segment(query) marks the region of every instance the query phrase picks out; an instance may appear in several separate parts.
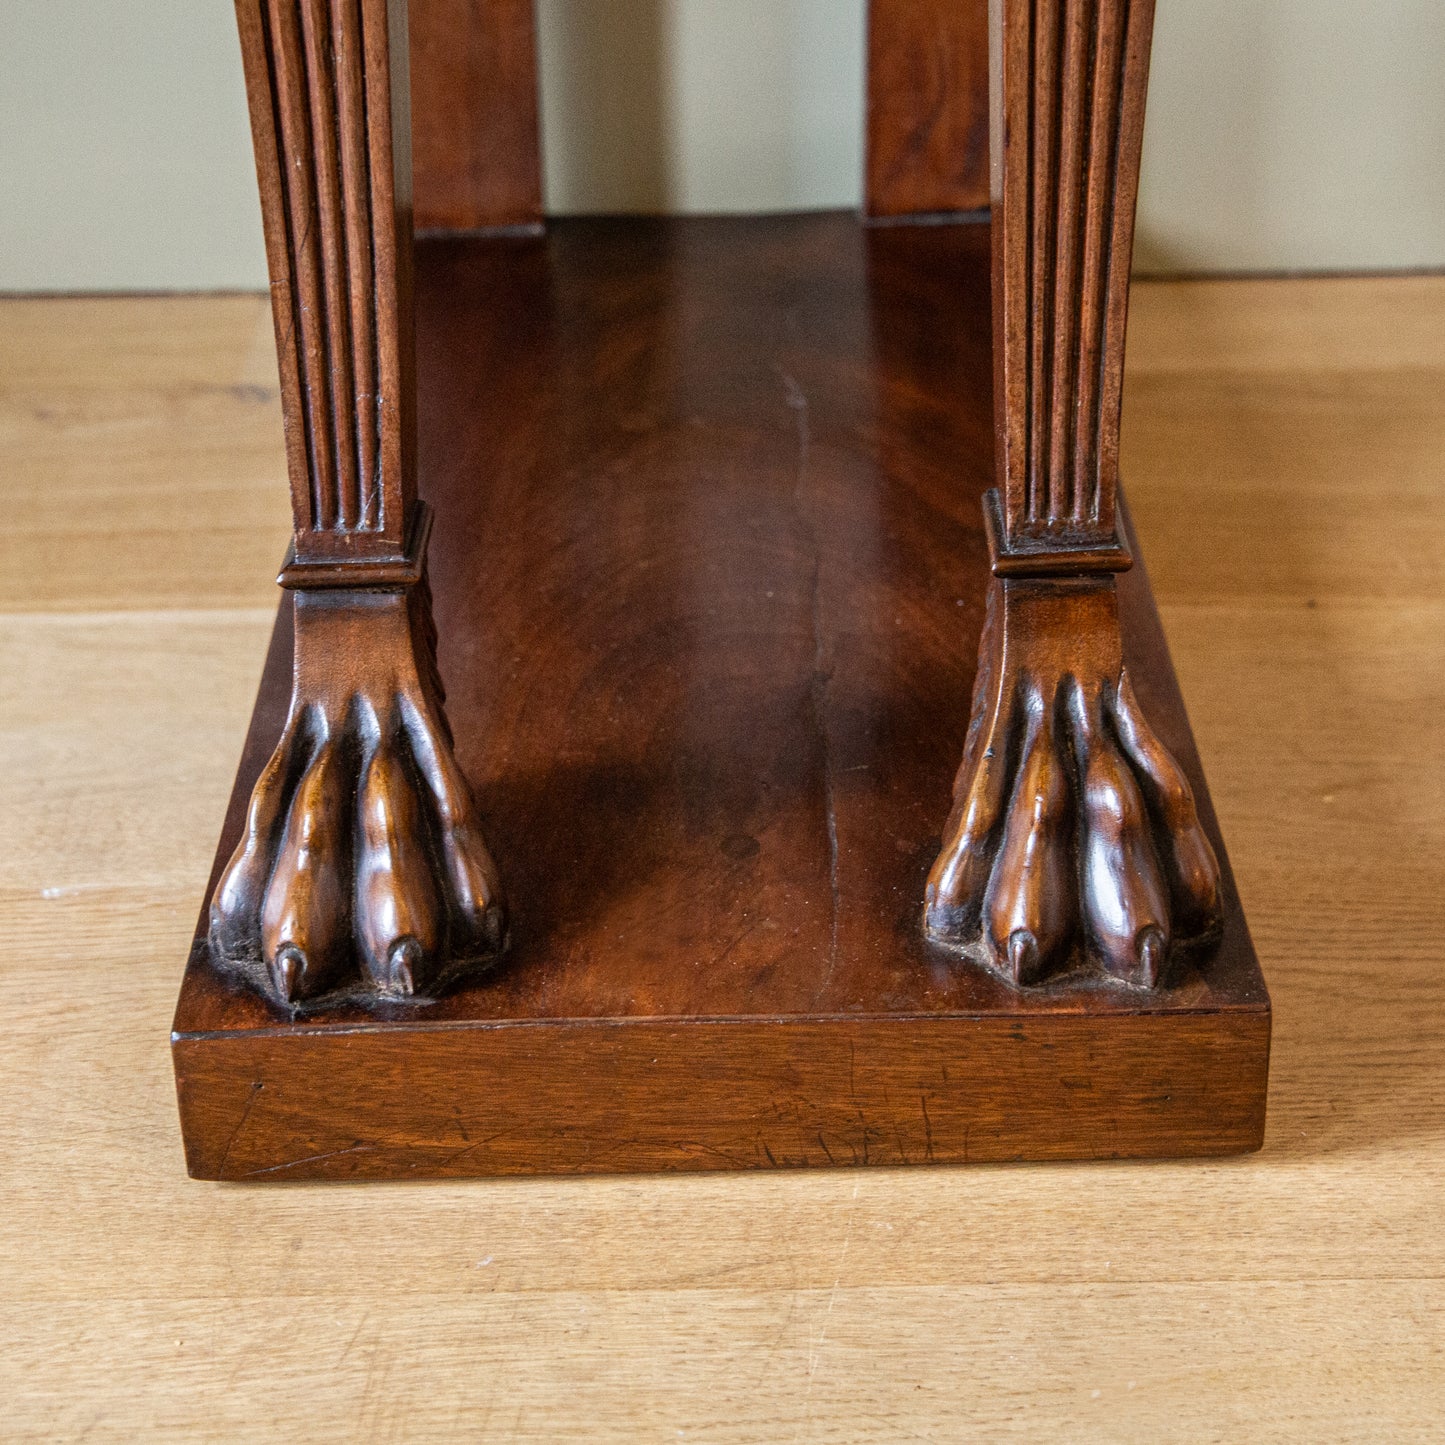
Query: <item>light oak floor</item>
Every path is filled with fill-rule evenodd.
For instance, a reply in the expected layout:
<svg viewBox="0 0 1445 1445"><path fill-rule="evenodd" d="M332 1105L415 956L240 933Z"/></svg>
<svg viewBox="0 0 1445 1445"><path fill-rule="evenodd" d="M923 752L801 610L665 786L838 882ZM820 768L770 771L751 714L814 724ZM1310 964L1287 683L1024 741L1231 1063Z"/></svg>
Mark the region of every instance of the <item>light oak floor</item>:
<svg viewBox="0 0 1445 1445"><path fill-rule="evenodd" d="M1136 293L1124 431L1131 499L1277 1012L1268 1140L1262 1155L1226 1162L329 1187L192 1184L183 1171L166 1040L174 996L262 659L288 527L271 336L263 297L0 302L0 680L0 978L0 1438L834 1441L999 1439L1206 1440L1441 1438L1445 1416L1445 278L1144 284Z"/></svg>

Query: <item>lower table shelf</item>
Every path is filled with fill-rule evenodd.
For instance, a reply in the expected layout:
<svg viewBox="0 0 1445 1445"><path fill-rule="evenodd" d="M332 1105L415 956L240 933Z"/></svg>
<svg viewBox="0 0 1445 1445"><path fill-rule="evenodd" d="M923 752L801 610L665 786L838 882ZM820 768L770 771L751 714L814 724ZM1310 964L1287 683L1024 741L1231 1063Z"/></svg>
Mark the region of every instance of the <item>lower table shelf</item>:
<svg viewBox="0 0 1445 1445"><path fill-rule="evenodd" d="M1226 872L1223 942L1153 995L1081 980L1020 992L925 942L919 926L923 881L936 850L963 741L987 569L979 499L993 477L986 227L866 228L845 216L734 220L558 222L545 237L426 242L417 248L421 486L437 512L430 568L450 715L513 906L513 946L501 968L432 1004L287 1016L214 971L198 928L176 1016L173 1046L188 1164L202 1178L370 1178L1215 1154L1258 1148L1263 1132L1271 1016L1142 567L1121 579L1126 657L1139 700L1189 775ZM251 785L279 732L289 693L289 615L283 606L216 862L232 851Z"/></svg>

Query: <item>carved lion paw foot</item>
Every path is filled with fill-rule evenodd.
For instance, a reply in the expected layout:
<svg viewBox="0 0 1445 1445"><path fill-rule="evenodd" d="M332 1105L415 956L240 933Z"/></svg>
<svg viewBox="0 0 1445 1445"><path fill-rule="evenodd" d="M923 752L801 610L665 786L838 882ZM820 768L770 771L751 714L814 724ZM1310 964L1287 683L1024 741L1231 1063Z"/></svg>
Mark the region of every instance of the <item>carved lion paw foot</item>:
<svg viewBox="0 0 1445 1445"><path fill-rule="evenodd" d="M463 970L495 958L504 948L506 924L497 873L480 831L468 784L457 766L430 661L426 622L403 594L350 592L296 595L296 655L292 707L282 738L253 791L243 836L215 891L210 912L210 941L214 958L286 1007L350 995L406 1001L434 993Z"/></svg>
<svg viewBox="0 0 1445 1445"><path fill-rule="evenodd" d="M969 734L945 841L927 884L925 927L934 940L961 948L1020 987L1072 968L1094 968L1136 987L1158 987L1176 947L1216 933L1221 919L1219 870L1183 772L1149 726L1135 698L1121 659L1114 583L993 582Z"/></svg>

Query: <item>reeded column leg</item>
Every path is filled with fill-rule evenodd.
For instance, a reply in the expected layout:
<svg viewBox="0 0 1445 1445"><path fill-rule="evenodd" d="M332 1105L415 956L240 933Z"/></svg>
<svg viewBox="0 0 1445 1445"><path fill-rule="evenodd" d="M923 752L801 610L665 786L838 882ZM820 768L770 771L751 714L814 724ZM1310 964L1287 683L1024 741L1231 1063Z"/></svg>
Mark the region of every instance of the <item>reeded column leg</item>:
<svg viewBox="0 0 1445 1445"><path fill-rule="evenodd" d="M429 519L414 489L409 130L405 0L236 0L265 222L295 529L281 584L295 590L295 657L292 704L282 739L254 789L244 835L211 900L210 937L214 959L287 1006L345 994L407 999L436 991L458 973L496 957L505 942L505 915L496 871L482 837L471 792L455 761L438 675L424 563Z"/></svg>
<svg viewBox="0 0 1445 1445"><path fill-rule="evenodd" d="M1021 986L1071 968L1095 968L1135 986L1157 987L1178 945L1215 932L1220 920L1218 867L1181 769L1153 733L1134 696L1122 659L1114 577L1131 564L1117 524L1118 444L1125 328L1153 0L992 0L993 273L999 489L985 500L994 570L968 736L942 849L928 880L924 926L935 940L960 948Z"/></svg>

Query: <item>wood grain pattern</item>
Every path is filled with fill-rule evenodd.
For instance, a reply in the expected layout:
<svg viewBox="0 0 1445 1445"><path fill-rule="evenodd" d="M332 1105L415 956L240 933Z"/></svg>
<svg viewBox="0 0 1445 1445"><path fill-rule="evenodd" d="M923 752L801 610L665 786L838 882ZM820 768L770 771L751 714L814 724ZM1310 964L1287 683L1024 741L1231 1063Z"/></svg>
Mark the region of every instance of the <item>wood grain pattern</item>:
<svg viewBox="0 0 1445 1445"><path fill-rule="evenodd" d="M189 297L5 299L0 339L0 432L4 439L7 524L0 534L0 612L185 609L203 592L215 608L275 608L274 569L291 536L290 506L275 490L275 456L282 430L273 324L266 296L214 297L214 306L199 314ZM190 491L205 520L188 548L171 546L178 498ZM53 334L63 326L77 339L63 364L54 359ZM123 510L110 504L117 491L126 498Z"/></svg>
<svg viewBox="0 0 1445 1445"><path fill-rule="evenodd" d="M922 891L966 717L974 638L989 569L977 501L991 476L987 226L866 229L838 215L787 219L558 222L545 239L426 243L418 261L424 491L440 517L431 560L457 756L470 777L513 902L512 951L503 969L411 1013L324 1006L298 1022L213 976L199 947L176 1019L183 1113L196 1169L377 1172L666 1166L920 1157L918 1096L929 1097L935 1159L1078 1153L1147 1151L1246 1147L1261 1124L1269 1008L1235 904L1225 945L1151 996L1080 980L1026 996L921 936ZM1170 746L1201 783L1142 572L1124 583L1131 675ZM293 672L282 650L273 658L223 850L233 847L250 784L280 730ZM1189 1067L1176 1039L1150 1067L1122 1038L1155 1026L1219 1033ZM413 1115L386 1082L396 1047L377 1033L408 1034ZM1118 1048L1091 1047L1070 1031L1081 1013L1120 1031ZM377 1042L374 1089L319 1087L363 1064ZM1025 1056L1004 1067L984 1046L991 1027L1003 1052L1022 1029ZM452 1137L454 1106L475 1138L507 1136L489 1149ZM819 1119L802 1151L788 1111ZM534 1069L575 1089L566 1111ZM736 1020L767 1024L738 1055ZM1089 1099L1076 1086L1086 1058L1098 1060ZM1056 1103L1055 1136L1043 1127L1045 1098ZM433 1098L450 1100L439 1138ZM1061 668L1062 644L1034 659ZM912 1039L905 1019L936 1023Z"/></svg>
<svg viewBox="0 0 1445 1445"><path fill-rule="evenodd" d="M539 226L543 216L536 43L533 0L410 0L415 222L418 231L473 231L500 227Z"/></svg>
<svg viewBox="0 0 1445 1445"><path fill-rule="evenodd" d="M973 1164L1006 1161L1230 1155L1252 1151L1262 1143L1269 1032L1267 1010L1146 1017L985 1018L659 1022L622 1026L524 1020L516 1027L406 1028L182 1037L174 1048L191 1176L231 1181L444 1179L457 1177Z"/></svg>
<svg viewBox="0 0 1445 1445"><path fill-rule="evenodd" d="M868 0L868 28L866 169L864 211L874 219L980 210L989 206L988 0Z"/></svg>
<svg viewBox="0 0 1445 1445"><path fill-rule="evenodd" d="M11 1438L559 1441L702 1437L725 1442L1067 1437L1082 1440L1430 1438L1445 1388L1439 1201L1445 1178L1445 994L1438 988L1445 825L1445 514L1438 503L1445 430L1445 279L1423 278L1146 284L1135 287L1123 447L1130 498L1276 1007L1269 1132L1262 1154L1214 1163L758 1173L268 1189L198 1186L183 1178L165 1033L196 908L196 870L211 853L275 609L269 571L285 544L286 466L273 404L249 399L276 382L267 298L0 300L0 417L4 430L0 740L0 902L7 924L8 1017L0 1052L13 1103L0 1117L0 1380ZM266 518L275 530L241 546L236 516ZM159 553L174 565L141 574L134 559Z"/></svg>

